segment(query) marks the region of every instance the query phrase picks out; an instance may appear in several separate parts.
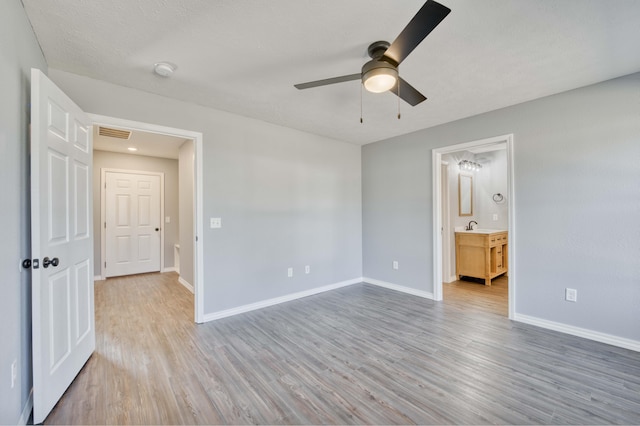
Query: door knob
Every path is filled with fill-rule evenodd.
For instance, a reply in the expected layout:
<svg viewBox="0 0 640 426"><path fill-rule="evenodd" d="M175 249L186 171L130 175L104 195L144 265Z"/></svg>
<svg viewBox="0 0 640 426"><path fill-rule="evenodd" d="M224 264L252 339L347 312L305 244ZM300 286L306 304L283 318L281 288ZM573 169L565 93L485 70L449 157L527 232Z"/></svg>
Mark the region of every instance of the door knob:
<svg viewBox="0 0 640 426"><path fill-rule="evenodd" d="M159 228L155 228L155 231L159 231Z"/></svg>
<svg viewBox="0 0 640 426"><path fill-rule="evenodd" d="M43 267L48 269L49 265L56 267L59 265L59 259L56 257L52 258L54 259L50 259L47 257L46 256L43 260Z"/></svg>

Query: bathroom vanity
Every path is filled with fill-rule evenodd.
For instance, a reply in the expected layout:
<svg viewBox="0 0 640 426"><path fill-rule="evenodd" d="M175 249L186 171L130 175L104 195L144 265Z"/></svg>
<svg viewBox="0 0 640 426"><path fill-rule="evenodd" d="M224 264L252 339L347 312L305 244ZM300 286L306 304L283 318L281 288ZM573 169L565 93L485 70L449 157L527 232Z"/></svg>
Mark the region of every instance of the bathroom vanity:
<svg viewBox="0 0 640 426"><path fill-rule="evenodd" d="M491 285L491 279L508 272L508 232L503 230L480 229L455 232L456 274L458 280L463 276L484 279L486 285Z"/></svg>

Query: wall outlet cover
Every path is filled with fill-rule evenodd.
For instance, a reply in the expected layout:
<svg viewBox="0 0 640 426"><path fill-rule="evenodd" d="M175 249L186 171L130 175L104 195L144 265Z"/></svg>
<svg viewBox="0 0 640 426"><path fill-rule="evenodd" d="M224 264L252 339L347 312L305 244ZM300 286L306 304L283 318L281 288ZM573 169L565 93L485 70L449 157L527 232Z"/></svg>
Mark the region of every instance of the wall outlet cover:
<svg viewBox="0 0 640 426"><path fill-rule="evenodd" d="M398 270L399 269L399 265L398 261L393 261L392 266L392 267L394 270Z"/></svg>
<svg viewBox="0 0 640 426"><path fill-rule="evenodd" d="M573 302L577 302L577 291L576 289L566 288L565 293L565 300L568 301Z"/></svg>
<svg viewBox="0 0 640 426"><path fill-rule="evenodd" d="M289 278L293 277L293 268L288 268L287 271L287 275Z"/></svg>

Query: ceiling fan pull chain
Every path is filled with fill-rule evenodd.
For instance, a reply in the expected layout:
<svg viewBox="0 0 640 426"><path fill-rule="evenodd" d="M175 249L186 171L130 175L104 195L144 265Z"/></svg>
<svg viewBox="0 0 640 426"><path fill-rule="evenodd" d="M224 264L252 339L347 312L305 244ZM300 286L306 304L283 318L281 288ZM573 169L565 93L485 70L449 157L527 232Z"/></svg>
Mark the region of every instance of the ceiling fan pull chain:
<svg viewBox="0 0 640 426"><path fill-rule="evenodd" d="M398 74L398 79L396 84L398 85L398 93L397 97L398 107L398 113L397 118L400 119L401 119L400 106L400 85L399 75Z"/></svg>
<svg viewBox="0 0 640 426"><path fill-rule="evenodd" d="M362 125L363 121L363 116L362 118L363 112L363 104L362 99L363 93L362 95L363 88L362 90L363 85L361 82L360 87L360 122Z"/></svg>

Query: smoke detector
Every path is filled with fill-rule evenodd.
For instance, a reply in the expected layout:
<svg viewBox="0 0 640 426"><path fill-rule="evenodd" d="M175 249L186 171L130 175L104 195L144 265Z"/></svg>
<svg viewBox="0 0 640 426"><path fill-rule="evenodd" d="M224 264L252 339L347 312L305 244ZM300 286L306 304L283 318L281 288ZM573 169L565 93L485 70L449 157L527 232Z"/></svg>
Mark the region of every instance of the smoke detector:
<svg viewBox="0 0 640 426"><path fill-rule="evenodd" d="M177 68L177 66L173 64L166 62L161 62L154 64L154 72L158 75L162 77L168 77L172 75L173 73Z"/></svg>

